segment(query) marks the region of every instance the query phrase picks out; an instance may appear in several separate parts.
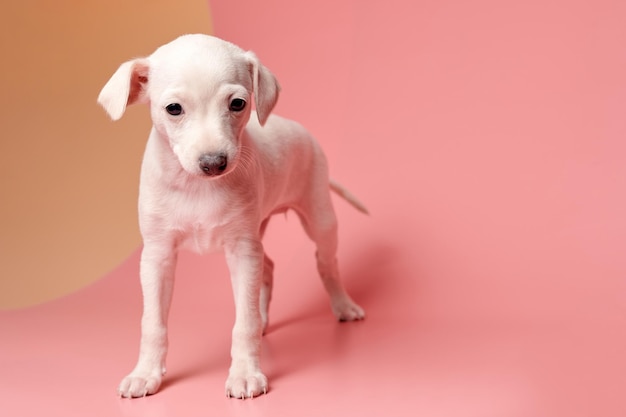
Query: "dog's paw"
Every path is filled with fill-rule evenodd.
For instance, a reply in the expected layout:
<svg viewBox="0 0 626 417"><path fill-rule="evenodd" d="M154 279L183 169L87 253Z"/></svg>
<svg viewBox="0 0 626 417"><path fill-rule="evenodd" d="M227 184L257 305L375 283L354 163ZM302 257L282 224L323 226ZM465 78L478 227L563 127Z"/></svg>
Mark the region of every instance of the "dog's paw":
<svg viewBox="0 0 626 417"><path fill-rule="evenodd" d="M248 373L236 372L231 371L226 382L226 393L227 397L232 398L232 397L240 399L253 398L262 394L266 394L268 390L268 381L265 375L260 371Z"/></svg>
<svg viewBox="0 0 626 417"><path fill-rule="evenodd" d="M156 393L161 385L162 377L161 375L143 375L132 373L123 379L118 388L118 393L121 398L131 398L144 397Z"/></svg>
<svg viewBox="0 0 626 417"><path fill-rule="evenodd" d="M332 308L333 312L339 321L350 321L361 320L365 318L365 311L348 296L342 296L332 301Z"/></svg>

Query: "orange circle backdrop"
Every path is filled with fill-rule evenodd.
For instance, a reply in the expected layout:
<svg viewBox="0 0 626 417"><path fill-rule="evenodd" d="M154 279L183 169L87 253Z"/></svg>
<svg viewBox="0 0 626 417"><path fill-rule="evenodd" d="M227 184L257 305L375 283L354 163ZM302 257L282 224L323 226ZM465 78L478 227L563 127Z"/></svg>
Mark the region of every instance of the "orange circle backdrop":
<svg viewBox="0 0 626 417"><path fill-rule="evenodd" d="M128 256L140 243L136 217L138 178L142 152L150 127L148 111L132 107L120 122L113 124L95 102L99 91L120 63L139 54L150 54L157 46L181 34L191 32L212 32L207 2L202 0L168 1L159 0L137 1L109 0L105 2L82 2L60 0L55 2L39 1L4 3L0 20L2 71L0 86L2 97L0 152L0 309L17 308L35 304L69 293L99 278Z"/></svg>

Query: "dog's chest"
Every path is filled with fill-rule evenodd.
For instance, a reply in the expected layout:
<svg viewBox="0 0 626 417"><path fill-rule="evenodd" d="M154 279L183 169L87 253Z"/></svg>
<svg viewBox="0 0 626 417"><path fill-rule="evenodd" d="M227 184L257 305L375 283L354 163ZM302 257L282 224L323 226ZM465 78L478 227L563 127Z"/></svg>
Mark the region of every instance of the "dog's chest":
<svg viewBox="0 0 626 417"><path fill-rule="evenodd" d="M181 239L182 246L195 252L203 253L219 249L223 246L224 240L233 223L232 213L227 208L222 205L216 205L209 200L203 209L191 210L184 210L179 221L179 227L182 232Z"/></svg>
<svg viewBox="0 0 626 417"><path fill-rule="evenodd" d="M166 227L178 234L180 246L198 253L203 253L221 248L225 238L236 222L238 208L228 196L218 190L214 190L205 187L198 190L188 189L183 192L170 193L164 202L163 212L169 215L164 219Z"/></svg>
<svg viewBox="0 0 626 417"><path fill-rule="evenodd" d="M181 247L199 253L204 253L215 250L221 247L223 243L222 234L214 227L207 226L206 224L200 223L194 223L196 224L191 224L184 230L184 234L181 243Z"/></svg>

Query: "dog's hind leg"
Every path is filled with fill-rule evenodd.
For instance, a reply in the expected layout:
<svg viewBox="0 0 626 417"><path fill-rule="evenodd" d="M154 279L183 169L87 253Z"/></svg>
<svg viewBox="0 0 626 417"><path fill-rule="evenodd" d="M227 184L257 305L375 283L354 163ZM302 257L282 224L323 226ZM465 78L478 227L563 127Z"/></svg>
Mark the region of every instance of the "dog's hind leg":
<svg viewBox="0 0 626 417"><path fill-rule="evenodd" d="M260 310L262 322L263 334L266 333L269 320L269 306L270 304L273 286L273 279L274 263L268 256L266 252L264 252L262 283L260 293ZM260 233L261 237L263 237L269 220L269 219L264 220L261 226Z"/></svg>
<svg viewBox="0 0 626 417"><path fill-rule="evenodd" d="M273 278L274 262L264 253L263 270L263 276L260 294L260 310L263 329L263 334L267 333L266 332L269 320L269 306L271 299L273 284Z"/></svg>
<svg viewBox="0 0 626 417"><path fill-rule="evenodd" d="M314 198L310 198L309 203L304 205L298 212L304 228L308 235L316 245L317 268L325 288L329 296L333 312L340 321L346 321L359 320L365 317L364 310L352 300L346 291L340 279L336 254L338 245L337 228L337 222L327 186L323 192L314 193Z"/></svg>

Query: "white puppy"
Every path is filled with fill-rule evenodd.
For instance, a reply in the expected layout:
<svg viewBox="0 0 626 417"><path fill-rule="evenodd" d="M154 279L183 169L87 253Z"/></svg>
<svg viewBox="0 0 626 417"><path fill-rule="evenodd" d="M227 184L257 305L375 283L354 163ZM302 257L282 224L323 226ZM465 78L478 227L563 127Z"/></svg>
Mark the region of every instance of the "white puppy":
<svg viewBox="0 0 626 417"><path fill-rule="evenodd" d="M164 374L167 345L167 323L178 249L185 247L201 252L223 247L230 272L235 301L236 315L232 336L231 363L225 394L239 398L254 397L268 390L268 382L259 365L261 337L268 323L268 306L271 298L273 265L263 249L261 239L270 216L291 209L297 213L306 231L317 247L317 266L335 314L341 321L362 319L365 313L348 295L340 282L336 259L337 243L337 224L328 189L336 191L361 211L365 208L342 187L329 180L326 160L317 142L297 123L270 114L278 98L279 86L274 76L258 60L254 54L225 41L206 35L185 35L159 48L151 56L124 62L103 88L97 100L114 120L120 119L129 104L146 103L150 105L153 127L148 140L142 165L139 198L139 221L144 244L140 267L143 298L142 334L138 364L120 384L118 393L124 397L138 397L157 392ZM256 114L250 108L254 97Z"/></svg>

